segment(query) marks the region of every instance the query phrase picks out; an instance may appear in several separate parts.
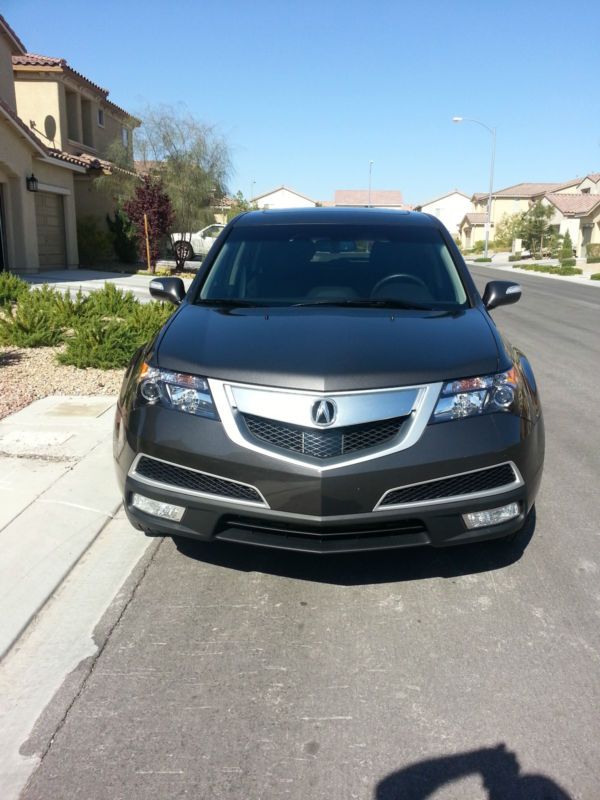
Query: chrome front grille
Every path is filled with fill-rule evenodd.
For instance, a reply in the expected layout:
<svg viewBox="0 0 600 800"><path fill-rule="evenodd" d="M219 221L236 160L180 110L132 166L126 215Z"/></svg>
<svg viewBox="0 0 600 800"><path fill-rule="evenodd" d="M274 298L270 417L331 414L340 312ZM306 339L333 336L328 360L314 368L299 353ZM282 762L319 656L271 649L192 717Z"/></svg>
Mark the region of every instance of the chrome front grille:
<svg viewBox="0 0 600 800"><path fill-rule="evenodd" d="M400 433L405 417L401 418L371 422L359 425L321 430L294 425L244 413L242 417L249 433L253 437L271 446L319 459L333 458L379 446L389 442Z"/></svg>
<svg viewBox="0 0 600 800"><path fill-rule="evenodd" d="M271 458L302 465L321 473L385 456L413 446L423 434L440 393L441 383L373 389L325 392L312 390L287 389L224 381L210 377L209 384L225 433L233 443ZM316 411L323 401L334 410L333 419L327 427L322 427Z"/></svg>
<svg viewBox="0 0 600 800"><path fill-rule="evenodd" d="M441 502L456 499L492 495L522 485L522 480L515 466L508 462L497 466L459 474L440 479L405 486L392 489L386 492L374 510Z"/></svg>
<svg viewBox="0 0 600 800"><path fill-rule="evenodd" d="M133 477L146 483L201 496L212 496L225 500L257 504L267 506L266 502L258 490L253 486L167 462L143 455L140 455L134 464L131 471Z"/></svg>

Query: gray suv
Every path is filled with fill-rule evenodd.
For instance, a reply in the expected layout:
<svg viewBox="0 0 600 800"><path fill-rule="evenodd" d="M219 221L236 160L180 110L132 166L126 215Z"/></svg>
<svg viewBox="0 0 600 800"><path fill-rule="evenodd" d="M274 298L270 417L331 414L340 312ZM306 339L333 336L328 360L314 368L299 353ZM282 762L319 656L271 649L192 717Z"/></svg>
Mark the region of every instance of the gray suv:
<svg viewBox="0 0 600 800"><path fill-rule="evenodd" d="M126 511L132 524L147 533L323 553L428 545L441 546L517 535L530 517L542 472L545 433L534 375L527 358L501 336L488 312L520 298L519 284L492 280L480 298L460 253L443 225L428 215L382 209L313 209L251 212L239 216L223 230L187 293L178 278L152 280L151 294L178 307L159 334L135 355L124 378L115 420L114 453Z"/></svg>

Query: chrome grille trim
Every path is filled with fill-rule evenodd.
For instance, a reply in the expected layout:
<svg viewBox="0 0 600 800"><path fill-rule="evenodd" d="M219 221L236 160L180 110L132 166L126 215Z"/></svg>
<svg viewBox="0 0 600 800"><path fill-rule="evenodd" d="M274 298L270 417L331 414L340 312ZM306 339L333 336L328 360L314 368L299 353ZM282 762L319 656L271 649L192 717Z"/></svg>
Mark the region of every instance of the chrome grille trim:
<svg viewBox="0 0 600 800"><path fill-rule="evenodd" d="M442 476L438 478L395 487L386 491L375 506L373 511L385 511L410 508L414 508L464 500L474 500L479 498L490 497L518 488L524 484L523 478L513 461L508 461L474 470ZM447 496L442 498L424 500L413 502L382 505L386 497L394 492L413 487L436 483L437 482L469 475L507 465L512 468L514 481L496 488L480 491Z"/></svg>
<svg viewBox="0 0 600 800"><path fill-rule="evenodd" d="M284 462L301 465L320 473L383 457L410 447L418 441L426 428L442 388L442 382L403 387L349 391L320 392L296 390L286 390L235 383L209 378L209 386L223 426L228 437L240 446ZM373 414L373 406L393 408L394 394L399 401L400 395L412 397L412 404L408 410L401 433L390 442L363 452L359 455L351 454L325 459L318 459L298 453L285 453L266 444L262 444L249 434L243 420L243 414L236 404L235 388L240 389L256 390L256 397L261 397L266 402L271 391L278 396L285 395L296 410L300 401L308 409L316 400L334 398L337 405L350 403L356 406L337 419L336 424L340 426L342 421L351 417L356 424L379 419L397 417L399 413L384 412L382 417ZM301 424L305 417L301 413L301 419L287 419L291 424ZM294 416L287 411L277 416ZM258 416L265 416L264 410L258 412ZM384 404L378 406L381 397ZM328 430L336 429L331 425Z"/></svg>
<svg viewBox="0 0 600 800"><path fill-rule="evenodd" d="M128 475L137 481L158 488L162 488L182 494L239 505L264 508L270 509L270 507L260 490L251 484L199 470L142 453L139 453L135 458L129 470ZM148 459L180 469L195 473L199 475L252 489L261 498L260 502L249 500L228 497L220 494L189 489L149 478L137 472L136 468L142 458Z"/></svg>

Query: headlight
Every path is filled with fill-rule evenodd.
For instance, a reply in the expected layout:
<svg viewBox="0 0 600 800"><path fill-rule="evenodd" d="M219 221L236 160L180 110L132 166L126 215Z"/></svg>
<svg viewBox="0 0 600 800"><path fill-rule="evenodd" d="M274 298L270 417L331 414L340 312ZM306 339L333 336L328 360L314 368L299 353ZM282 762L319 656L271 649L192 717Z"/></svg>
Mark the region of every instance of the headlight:
<svg viewBox="0 0 600 800"><path fill-rule="evenodd" d="M434 423L497 412L514 412L517 398L518 378L517 370L513 367L509 371L485 376L450 381L444 384L441 393L430 422Z"/></svg>
<svg viewBox="0 0 600 800"><path fill-rule="evenodd" d="M202 377L159 369L143 363L138 378L139 395L143 402L150 404L158 404L187 413L218 420L218 415L215 407L207 380Z"/></svg>

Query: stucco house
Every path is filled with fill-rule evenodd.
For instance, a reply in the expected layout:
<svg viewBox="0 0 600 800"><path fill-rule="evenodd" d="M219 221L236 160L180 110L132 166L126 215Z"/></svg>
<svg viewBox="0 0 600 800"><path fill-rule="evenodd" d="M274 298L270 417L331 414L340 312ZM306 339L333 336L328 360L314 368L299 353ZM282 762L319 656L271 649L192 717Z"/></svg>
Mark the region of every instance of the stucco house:
<svg viewBox="0 0 600 800"><path fill-rule="evenodd" d="M98 191L93 182L97 176L111 170L110 149L114 142L121 142L133 170L133 131L141 122L110 100L108 90L99 86L70 66L65 59L20 52L12 56L17 113L45 145L67 162L84 166L84 171L75 177L75 198L77 217L94 216L104 225L105 215L114 209L114 201L109 195Z"/></svg>
<svg viewBox="0 0 600 800"><path fill-rule="evenodd" d="M250 202L260 209L268 209L303 208L314 207L318 204L314 200L288 187L283 185L279 187L261 195L251 198Z"/></svg>
<svg viewBox="0 0 600 800"><path fill-rule="evenodd" d="M594 173L561 186L559 190L546 194L542 202L554 208L554 215L550 222L558 228L559 233L564 234L568 231L574 246L576 258L585 258L587 254L587 244L600 244L600 173Z"/></svg>
<svg viewBox="0 0 600 800"><path fill-rule="evenodd" d="M585 258L587 245L600 243L600 173L592 173L584 177L580 177L561 183L521 183L496 192L492 195L490 240L494 239L494 228L504 217L518 213L525 212L538 201L551 206L554 212L551 223L559 233L564 234L569 231L575 250L576 257ZM483 241L485 237L485 226L487 219L487 193L477 193L472 197L473 211L466 213L459 225L459 234L463 248L471 249L477 241Z"/></svg>
<svg viewBox="0 0 600 800"><path fill-rule="evenodd" d="M461 222L464 218L472 209L471 197L456 189L451 192L415 206L415 210L430 214L439 219L453 236L457 236L459 232L459 227Z"/></svg>
<svg viewBox="0 0 600 800"><path fill-rule="evenodd" d="M44 267L63 266L77 267L78 257L76 228L74 176L85 174L85 166L66 162L60 154L47 147L18 115L12 60L25 54L26 48L4 18L0 16L0 268L18 272L32 272Z"/></svg>

